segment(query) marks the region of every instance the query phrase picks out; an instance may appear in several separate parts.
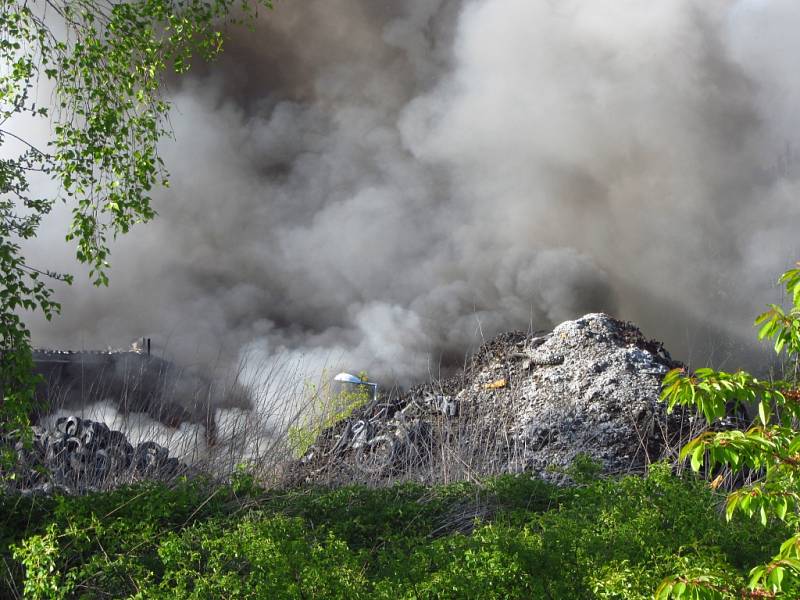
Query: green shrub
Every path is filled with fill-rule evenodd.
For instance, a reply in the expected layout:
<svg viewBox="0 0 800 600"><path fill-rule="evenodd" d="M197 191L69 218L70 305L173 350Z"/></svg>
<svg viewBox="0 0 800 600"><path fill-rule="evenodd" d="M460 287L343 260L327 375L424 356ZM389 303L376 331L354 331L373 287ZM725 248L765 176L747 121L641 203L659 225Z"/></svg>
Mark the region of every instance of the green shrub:
<svg viewBox="0 0 800 600"><path fill-rule="evenodd" d="M434 487L406 484L384 489L349 488L260 491L249 486L243 496L236 482L223 487L188 481L171 489L159 484L143 485L85 497L27 498L0 497L0 554L8 567L1 577L0 597L14 597L24 591L32 598L414 598L646 598L665 576L697 565L721 573L728 585L744 585L750 563L770 558L770 549L788 534L784 526L767 529L748 519L736 518L725 528L717 508L721 498L700 479L675 477L666 465L655 465L648 477L590 478L579 487L559 488L523 475L497 477L480 485L465 483Z"/></svg>
<svg viewBox="0 0 800 600"><path fill-rule="evenodd" d="M366 583L362 574L358 555L332 533L318 537L301 518L278 515L265 518L259 515L247 515L232 526L213 520L170 535L159 544L158 553L165 571L161 581L143 588L142 596L148 598L195 598L199 599L228 597L243 598L282 598L286 597L315 598L359 597Z"/></svg>

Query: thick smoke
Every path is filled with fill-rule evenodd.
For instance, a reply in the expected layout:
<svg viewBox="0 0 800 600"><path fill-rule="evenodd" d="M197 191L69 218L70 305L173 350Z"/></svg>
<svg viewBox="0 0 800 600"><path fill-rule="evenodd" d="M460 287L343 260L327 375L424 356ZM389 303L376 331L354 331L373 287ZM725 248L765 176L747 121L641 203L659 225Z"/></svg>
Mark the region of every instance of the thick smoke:
<svg viewBox="0 0 800 600"><path fill-rule="evenodd" d="M35 343L68 347L120 346L144 334L183 363L228 364L243 355L267 364L277 355L305 355L311 372L340 366L408 384L457 363L484 337L506 329L542 329L589 311L605 311L639 324L647 335L663 340L676 357L731 367L754 360L750 322L765 302L780 300L770 282L799 256L800 176L797 159L800 86L796 77L800 5L793 1L677 0L653 4L630 0L408 0L402 3L367 0L291 0L263 16L254 32L235 32L223 59L170 86L176 140L162 147L173 185L157 193L158 218L114 245L111 288L99 291L82 282L61 291L64 317L35 327ZM53 253L64 223L47 229L48 250L39 249L38 262L71 266Z"/></svg>

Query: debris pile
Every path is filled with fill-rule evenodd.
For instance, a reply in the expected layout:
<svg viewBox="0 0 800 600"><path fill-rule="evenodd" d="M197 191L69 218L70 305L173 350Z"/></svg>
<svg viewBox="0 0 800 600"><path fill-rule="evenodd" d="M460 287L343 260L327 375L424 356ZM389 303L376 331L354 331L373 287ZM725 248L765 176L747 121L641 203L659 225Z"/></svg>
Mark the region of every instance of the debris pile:
<svg viewBox="0 0 800 600"><path fill-rule="evenodd" d="M169 457L167 449L151 441L133 446L122 432L111 429L103 423L73 416L57 418L53 428L33 427L33 443L27 449L20 441L16 445L17 462L11 477L6 477L5 486L26 494L39 493L48 494L56 490L70 494L108 489L117 485L144 479L166 480L188 473L189 467L173 457Z"/></svg>
<svg viewBox="0 0 800 600"><path fill-rule="evenodd" d="M334 483L359 481L377 483L409 478L428 483L484 477L492 474L524 471L561 481L567 468L580 453L600 463L606 473L641 472L646 464L668 455L688 433L690 419L684 414L668 415L659 397L661 377L677 365L659 342L646 339L635 325L600 314L589 314L576 320L564 322L548 333L528 334L517 332L502 334L478 350L458 377L418 386L404 393L375 400L323 432L294 468L295 482Z"/></svg>

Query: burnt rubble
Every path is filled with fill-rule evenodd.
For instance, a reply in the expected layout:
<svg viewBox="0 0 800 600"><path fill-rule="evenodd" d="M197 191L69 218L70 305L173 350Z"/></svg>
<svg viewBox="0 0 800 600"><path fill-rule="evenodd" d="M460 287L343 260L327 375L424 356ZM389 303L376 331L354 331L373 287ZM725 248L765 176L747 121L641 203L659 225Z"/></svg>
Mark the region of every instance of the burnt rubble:
<svg viewBox="0 0 800 600"><path fill-rule="evenodd" d="M600 462L605 473L642 472L647 464L673 454L681 439L687 439L692 420L684 413L669 415L659 397L662 376L677 365L659 342L646 339L635 325L600 314L589 314L576 320L564 322L546 334L504 333L482 346L457 377L418 386L408 391L377 399L322 433L293 469L293 482L327 484L359 482L379 484L406 479L430 483L479 478L498 473L530 472L547 479L563 481L568 467L580 453Z"/></svg>
<svg viewBox="0 0 800 600"><path fill-rule="evenodd" d="M589 456L608 474L643 472L648 463L673 456L700 423L684 411L669 415L659 397L661 379L670 368L679 367L659 342L646 339L635 325L601 314L591 314L560 324L550 332L508 332L484 344L455 376L379 396L323 431L304 455L282 471L289 486L307 483L329 485L361 483L381 485L409 479L430 484L479 479L496 474L527 472L558 483L568 480L569 468L580 454ZM122 434L99 422L73 417L41 420L49 427L35 427L32 447L16 446L18 461L11 478L4 477L6 488L28 493L82 493L147 479L167 480L190 472L190 467L169 456L167 450L151 441L134 446ZM52 369L52 380L65 380L69 372ZM76 362L74 356L67 356L68 368Z"/></svg>
<svg viewBox="0 0 800 600"><path fill-rule="evenodd" d="M18 441L14 448L17 460L12 472L3 474L5 490L31 494L49 494L56 491L67 494L78 494L114 488L119 485L148 479L165 481L190 473L190 467L169 455L168 450L152 441L132 445L122 432L111 429L103 423L73 416L57 418L51 428L33 426L33 440L29 448Z"/></svg>

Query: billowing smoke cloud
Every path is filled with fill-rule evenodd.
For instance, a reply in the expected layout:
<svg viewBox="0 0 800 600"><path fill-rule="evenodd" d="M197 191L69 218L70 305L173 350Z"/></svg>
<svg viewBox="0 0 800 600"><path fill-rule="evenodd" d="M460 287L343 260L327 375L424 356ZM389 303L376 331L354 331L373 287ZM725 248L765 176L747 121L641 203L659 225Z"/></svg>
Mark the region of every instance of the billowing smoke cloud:
<svg viewBox="0 0 800 600"><path fill-rule="evenodd" d="M62 291L64 317L34 330L37 344L88 347L125 344L137 336L147 335L184 363L227 363L242 353L268 363L274 355L306 354L316 370L332 356L340 366L408 383L460 362L479 339L509 328L541 329L588 311L606 311L639 324L647 335L662 339L677 357L731 366L752 359L751 320L765 302L779 300L769 283L800 254L800 171L797 160L800 83L796 79L800 6L794 1L675 0L655 4L629 0L410 0L390 3L371 0L295 0L279 3L251 33L236 32L223 59L172 86L174 142L163 145L164 157L172 173L172 187L157 194L158 219L115 244L111 289L95 290L82 282ZM40 261L53 265L52 249Z"/></svg>

